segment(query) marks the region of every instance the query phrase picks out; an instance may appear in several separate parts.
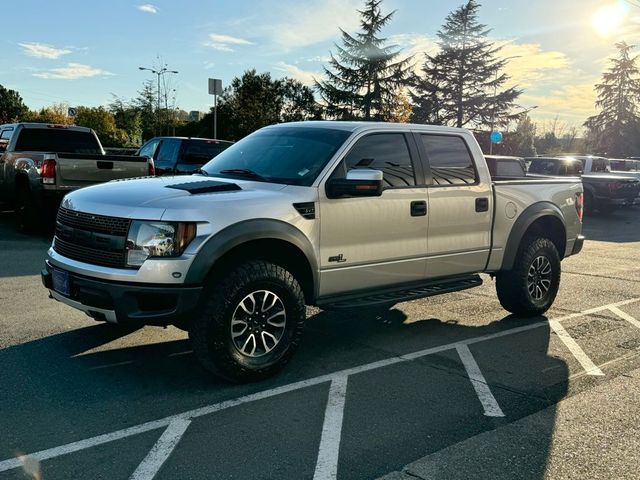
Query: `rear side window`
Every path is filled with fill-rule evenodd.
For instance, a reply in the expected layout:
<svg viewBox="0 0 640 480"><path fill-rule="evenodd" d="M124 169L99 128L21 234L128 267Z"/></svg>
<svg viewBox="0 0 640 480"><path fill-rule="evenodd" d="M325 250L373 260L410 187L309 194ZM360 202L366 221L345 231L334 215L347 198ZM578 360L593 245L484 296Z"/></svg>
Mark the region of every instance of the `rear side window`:
<svg viewBox="0 0 640 480"><path fill-rule="evenodd" d="M156 140L152 140L147 143L139 150L138 155L141 156L145 156L151 158L153 158L156 150L161 140L157 139Z"/></svg>
<svg viewBox="0 0 640 480"><path fill-rule="evenodd" d="M60 153L93 154L102 154L102 151L97 140L91 132L78 131L61 128L24 128L19 133L15 149L17 151L30 151Z"/></svg>
<svg viewBox="0 0 640 480"><path fill-rule="evenodd" d="M554 160L541 160L537 159L532 161L529 167L529 171L530 173L546 175L559 175L559 162Z"/></svg>
<svg viewBox="0 0 640 480"><path fill-rule="evenodd" d="M593 159L592 162L592 172L606 172L610 170L607 163L605 159Z"/></svg>
<svg viewBox="0 0 640 480"><path fill-rule="evenodd" d="M183 152L181 159L181 163L203 165L215 157L231 145L232 144L211 140L186 140Z"/></svg>
<svg viewBox="0 0 640 480"><path fill-rule="evenodd" d="M181 140L177 139L163 139L159 149L158 155L155 161L155 166L162 168L169 168L174 166L176 162L181 144Z"/></svg>
<svg viewBox="0 0 640 480"><path fill-rule="evenodd" d="M452 136L421 134L421 138L428 160L434 184L442 186L451 185L469 185L477 182L477 177L472 158L463 139L456 136Z"/></svg>
<svg viewBox="0 0 640 480"><path fill-rule="evenodd" d="M414 168L404 134L398 133L373 134L360 139L345 157L344 164L346 171L354 169L370 169L383 171L383 183L387 188L412 186L416 185Z"/></svg>

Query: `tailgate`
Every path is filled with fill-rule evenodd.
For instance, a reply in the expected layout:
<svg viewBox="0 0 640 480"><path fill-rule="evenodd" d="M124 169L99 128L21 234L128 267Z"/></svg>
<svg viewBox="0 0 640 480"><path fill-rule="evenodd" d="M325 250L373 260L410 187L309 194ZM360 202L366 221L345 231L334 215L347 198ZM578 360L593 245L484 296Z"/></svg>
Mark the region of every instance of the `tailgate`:
<svg viewBox="0 0 640 480"><path fill-rule="evenodd" d="M148 159L144 157L133 156L66 154L58 154L57 179L57 186L80 187L112 180L126 178L148 176Z"/></svg>

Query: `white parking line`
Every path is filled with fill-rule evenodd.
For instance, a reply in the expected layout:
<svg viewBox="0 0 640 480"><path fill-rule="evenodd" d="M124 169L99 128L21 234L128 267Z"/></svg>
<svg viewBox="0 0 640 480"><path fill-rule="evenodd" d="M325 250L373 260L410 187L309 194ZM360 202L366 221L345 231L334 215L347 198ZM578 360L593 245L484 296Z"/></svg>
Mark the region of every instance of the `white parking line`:
<svg viewBox="0 0 640 480"><path fill-rule="evenodd" d="M596 371L603 373L591 361L558 322L568 319L574 318L637 302L640 298L636 298L590 309L583 312L571 314L552 320L538 322L497 332L429 348L423 350L370 363L278 387L184 412L124 429L37 452L29 455L33 459L41 461L76 452L96 446L164 427L177 420L187 421L202 416L247 403L264 399L346 377L368 371L413 360L433 354L452 349L520 333L534 329L551 325L556 332L563 331L567 337L559 336L565 343L572 342L575 347L572 353L579 351ZM22 466L23 462L18 457L0 461L0 472L6 471Z"/></svg>
<svg viewBox="0 0 640 480"><path fill-rule="evenodd" d="M148 454L140 464L130 478L130 480L152 480L175 448L190 424L191 420L179 418L171 422Z"/></svg>
<svg viewBox="0 0 640 480"><path fill-rule="evenodd" d="M560 340L561 340L585 370L587 374L597 376L603 376L604 374L593 362L557 320L549 320L549 324L555 332Z"/></svg>
<svg viewBox="0 0 640 480"><path fill-rule="evenodd" d="M494 417L503 417L505 416L489 387L485 378L482 373L469 348L467 345L457 345L456 349L480 401L483 407L485 416Z"/></svg>
<svg viewBox="0 0 640 480"><path fill-rule="evenodd" d="M339 455L340 442L346 396L346 392L348 376L341 376L332 380L327 403L319 450L314 477L314 480L335 480L337 476L337 470Z"/></svg>
<svg viewBox="0 0 640 480"><path fill-rule="evenodd" d="M607 308L613 313L621 318L625 320L634 326L638 328L640 328L640 321L639 321L630 315L615 306L610 306L612 307Z"/></svg>

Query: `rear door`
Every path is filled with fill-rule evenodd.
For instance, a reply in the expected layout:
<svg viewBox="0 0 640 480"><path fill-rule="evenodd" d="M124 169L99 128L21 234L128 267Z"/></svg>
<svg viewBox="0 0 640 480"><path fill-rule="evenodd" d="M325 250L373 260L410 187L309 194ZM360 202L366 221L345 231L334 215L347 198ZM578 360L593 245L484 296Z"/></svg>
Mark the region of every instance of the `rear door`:
<svg viewBox="0 0 640 480"><path fill-rule="evenodd" d="M5 127L0 129L0 148L0 166L0 185L4 182L5 176L5 151L8 146L10 140L14 129L13 127Z"/></svg>
<svg viewBox="0 0 640 480"><path fill-rule="evenodd" d="M332 173L331 178L343 178L350 169L371 169L383 171L385 189L380 197L361 197L330 199L325 196L320 201L320 240L321 296L411 282L424 278L427 243L427 192L417 150L410 134L401 132L367 133L355 142Z"/></svg>
<svg viewBox="0 0 640 480"><path fill-rule="evenodd" d="M476 166L468 144L463 136L451 134L414 133L425 164L426 175L431 178L428 190L429 211L428 236L428 255L425 275L429 278L484 271L490 250L493 201L491 183L486 170L482 179Z"/></svg>

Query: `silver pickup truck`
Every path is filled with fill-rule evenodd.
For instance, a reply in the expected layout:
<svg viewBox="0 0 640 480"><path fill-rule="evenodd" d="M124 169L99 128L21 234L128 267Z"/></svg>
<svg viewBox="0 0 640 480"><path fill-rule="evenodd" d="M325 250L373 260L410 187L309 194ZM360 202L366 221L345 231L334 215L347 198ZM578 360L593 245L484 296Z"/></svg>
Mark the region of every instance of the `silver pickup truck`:
<svg viewBox="0 0 640 480"><path fill-rule="evenodd" d="M329 309L381 305L471 288L482 284L481 271L495 276L498 299L508 311L525 316L540 315L552 305L559 287L562 259L582 250L582 184L578 178L532 179L520 177L493 181L474 135L464 129L404 124L333 122L303 122L266 127L233 145L203 167L199 175L122 181L86 188L65 197L58 216L55 236L41 278L54 299L83 311L95 319L121 324L175 325L189 331L195 354L207 369L233 381L250 381L272 375L289 360L300 341L305 321L305 304Z"/></svg>
<svg viewBox="0 0 640 480"><path fill-rule="evenodd" d="M153 161L145 157L118 155L106 155L98 138L93 130L83 127L34 123L0 124L0 199L13 204L16 209L17 228L21 231L38 229L44 222L51 223L61 199L66 193L79 188L115 179L153 175Z"/></svg>

